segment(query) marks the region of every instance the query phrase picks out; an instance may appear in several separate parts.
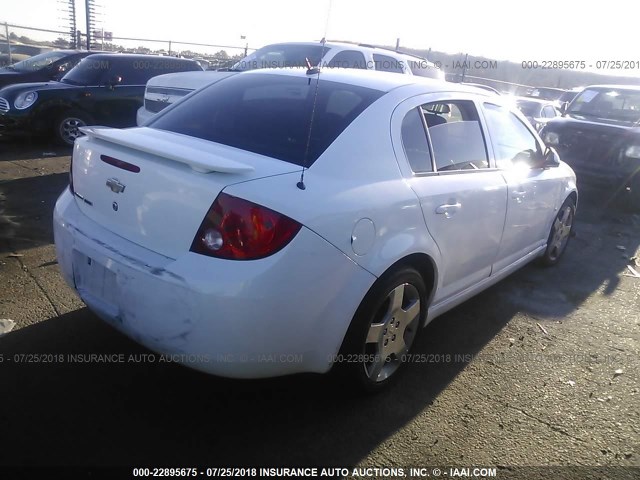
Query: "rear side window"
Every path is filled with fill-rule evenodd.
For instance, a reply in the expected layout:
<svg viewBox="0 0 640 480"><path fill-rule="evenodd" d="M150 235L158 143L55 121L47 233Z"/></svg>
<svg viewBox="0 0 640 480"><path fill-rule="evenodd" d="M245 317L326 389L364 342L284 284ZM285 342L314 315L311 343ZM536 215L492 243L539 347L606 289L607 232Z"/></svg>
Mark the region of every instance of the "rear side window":
<svg viewBox="0 0 640 480"><path fill-rule="evenodd" d="M234 76L209 86L177 105L171 110L146 126L199 138L286 161L293 164L310 166L333 142L355 118L385 92L346 84L320 80L316 93L316 77L307 78L260 73ZM313 124L310 132L313 111Z"/></svg>
<svg viewBox="0 0 640 480"><path fill-rule="evenodd" d="M433 171L431 158L425 128L423 123L421 111L416 108L414 108L404 117L401 128L402 139L404 150L413 172L418 173L429 172Z"/></svg>
<svg viewBox="0 0 640 480"><path fill-rule="evenodd" d="M431 142L437 170L441 171L464 170L477 170L489 167L487 151L476 107L472 101L451 101L444 102L434 102L422 106L422 111L426 121Z"/></svg>
<svg viewBox="0 0 640 480"><path fill-rule="evenodd" d="M376 70L389 72L396 73L404 73L402 61L389 56L377 54L373 53L373 57Z"/></svg>

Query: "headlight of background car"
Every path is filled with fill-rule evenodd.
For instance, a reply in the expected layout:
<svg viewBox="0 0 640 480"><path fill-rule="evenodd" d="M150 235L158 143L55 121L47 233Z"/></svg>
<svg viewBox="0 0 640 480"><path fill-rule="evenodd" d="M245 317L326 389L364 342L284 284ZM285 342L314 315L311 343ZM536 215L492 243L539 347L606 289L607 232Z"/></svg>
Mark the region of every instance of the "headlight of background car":
<svg viewBox="0 0 640 480"><path fill-rule="evenodd" d="M14 102L14 107L20 110L28 108L33 105L36 101L38 97L37 92L33 91L28 91L18 95Z"/></svg>
<svg viewBox="0 0 640 480"><path fill-rule="evenodd" d="M625 152L625 156L629 158L639 159L640 157L640 145L633 145L626 148Z"/></svg>
<svg viewBox="0 0 640 480"><path fill-rule="evenodd" d="M551 145L558 145L559 143L559 136L557 133L548 131L550 132L545 132L543 140L546 144Z"/></svg>

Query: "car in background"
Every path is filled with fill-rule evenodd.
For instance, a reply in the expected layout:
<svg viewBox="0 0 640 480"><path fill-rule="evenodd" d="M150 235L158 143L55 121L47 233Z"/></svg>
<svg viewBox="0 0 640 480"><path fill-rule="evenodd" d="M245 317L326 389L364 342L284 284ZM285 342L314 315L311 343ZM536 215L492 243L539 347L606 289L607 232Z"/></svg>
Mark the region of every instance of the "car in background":
<svg viewBox="0 0 640 480"><path fill-rule="evenodd" d="M388 386L411 359L411 349L424 325L537 258L547 266L558 263L570 239L577 202L575 175L541 140L522 115L496 95L469 87L411 76L349 69L325 69L319 73L304 68L248 71L203 88L155 116L146 126L124 130L86 126L73 151L69 188L62 193L54 209L54 233L58 262L64 278L99 317L135 340L192 368L227 377L255 378L341 369L350 384L372 392Z"/></svg>
<svg viewBox="0 0 640 480"><path fill-rule="evenodd" d="M556 103L557 108L562 112L567 110L566 109L570 103L585 87L577 87L570 90L565 91L558 99Z"/></svg>
<svg viewBox="0 0 640 480"><path fill-rule="evenodd" d="M311 66L334 69L340 68L374 70L439 79L444 80L444 72L424 58L368 45L337 42L290 42L268 45L257 50L224 71L235 73L264 68L307 68ZM168 75L160 78L155 78L149 83L145 96L145 104L137 113L137 124L142 125L154 115L174 102L196 89L226 77L221 77L219 72L207 72L207 74L178 75L174 78Z"/></svg>
<svg viewBox="0 0 640 480"><path fill-rule="evenodd" d="M15 44L8 45L0 43L0 67L8 65L25 60L31 57L54 50L50 47L47 47L31 45ZM9 48L11 52L9 56Z"/></svg>
<svg viewBox="0 0 640 480"><path fill-rule="evenodd" d="M627 85L594 85L585 88L569 105L562 117L550 120L540 133L546 144L557 149L561 156L576 172L579 181L601 188L608 196L612 192L628 207L635 210L640 210L640 120L640 87Z"/></svg>
<svg viewBox="0 0 640 480"><path fill-rule="evenodd" d="M470 86L488 91L497 95L501 95L501 94L498 90L493 87L484 84L467 82L463 82L464 85Z"/></svg>
<svg viewBox="0 0 640 480"><path fill-rule="evenodd" d="M97 124L119 127L135 126L137 109L143 104L145 84L152 77L169 72L202 71L195 61L164 56L117 54L96 54L85 57L59 81L17 84L0 89L0 131L1 135L52 134L60 144L72 145L77 137L81 135L79 127Z"/></svg>
<svg viewBox="0 0 640 480"><path fill-rule="evenodd" d="M527 92L524 96L536 98L542 100L556 101L567 91L564 89L548 87L534 87Z"/></svg>
<svg viewBox="0 0 640 480"><path fill-rule="evenodd" d="M514 100L516 106L523 114L531 124L539 132L547 122L553 118L560 116L560 112L556 107L556 102L545 100L539 100L529 97L516 97Z"/></svg>
<svg viewBox="0 0 640 480"><path fill-rule="evenodd" d="M89 55L103 52L74 50L55 50L34 56L10 65L0 68L0 88L8 85L31 82L45 82L62 78L66 73L84 58Z"/></svg>

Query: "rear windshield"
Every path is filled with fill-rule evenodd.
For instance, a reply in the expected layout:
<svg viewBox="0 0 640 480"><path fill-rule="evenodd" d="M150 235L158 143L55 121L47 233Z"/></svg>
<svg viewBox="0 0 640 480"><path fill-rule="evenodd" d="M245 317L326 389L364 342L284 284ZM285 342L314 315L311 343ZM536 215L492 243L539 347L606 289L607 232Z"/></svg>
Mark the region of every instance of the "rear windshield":
<svg viewBox="0 0 640 480"><path fill-rule="evenodd" d="M170 131L215 142L275 158L301 166L310 166L357 116L385 92L341 83L320 80L316 91L316 76L308 78L263 73L234 76L209 86L178 104L164 115L151 122L148 127ZM313 122L310 134L312 114Z"/></svg>

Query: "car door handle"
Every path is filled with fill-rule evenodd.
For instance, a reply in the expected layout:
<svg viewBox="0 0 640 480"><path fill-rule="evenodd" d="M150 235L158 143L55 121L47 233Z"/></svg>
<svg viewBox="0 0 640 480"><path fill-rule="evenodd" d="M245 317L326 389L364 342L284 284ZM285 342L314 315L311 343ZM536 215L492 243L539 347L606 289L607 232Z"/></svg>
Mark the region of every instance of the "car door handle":
<svg viewBox="0 0 640 480"><path fill-rule="evenodd" d="M524 190L514 190L512 193L512 198L515 199L519 199L523 197L526 193L526 191Z"/></svg>
<svg viewBox="0 0 640 480"><path fill-rule="evenodd" d="M443 204L436 208L435 213L438 214L444 214L446 218L450 218L456 212L461 209L461 205L458 201L454 204Z"/></svg>

